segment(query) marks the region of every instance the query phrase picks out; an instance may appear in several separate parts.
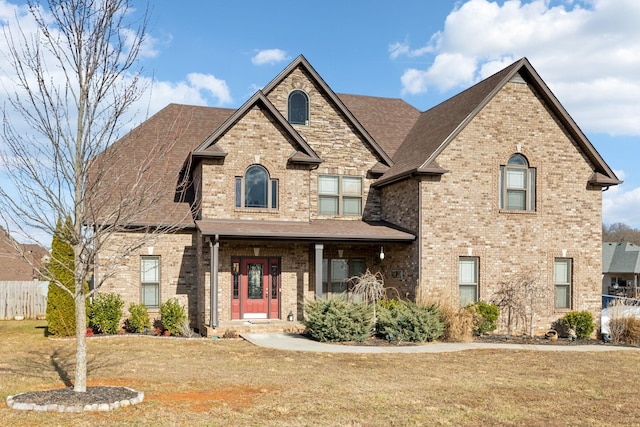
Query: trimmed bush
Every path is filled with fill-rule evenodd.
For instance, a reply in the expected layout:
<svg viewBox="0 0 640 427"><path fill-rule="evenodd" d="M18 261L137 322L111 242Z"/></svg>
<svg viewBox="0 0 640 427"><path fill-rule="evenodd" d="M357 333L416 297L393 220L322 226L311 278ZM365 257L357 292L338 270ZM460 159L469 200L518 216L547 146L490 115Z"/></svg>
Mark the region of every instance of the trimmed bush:
<svg viewBox="0 0 640 427"><path fill-rule="evenodd" d="M372 306L367 304L348 302L342 299L336 298L337 299L319 300L305 304L305 309L306 317L303 323L306 327L306 331L313 339L324 342L354 341L361 342L368 338L372 335L373 328L372 317Z"/></svg>
<svg viewBox="0 0 640 427"><path fill-rule="evenodd" d="M390 310L381 305L378 314L377 333L381 336L390 341L428 342L433 341L441 337L444 331L444 325L435 306L421 306L411 302L403 302L399 305L393 304Z"/></svg>
<svg viewBox="0 0 640 427"><path fill-rule="evenodd" d="M150 319L147 308L144 304L140 303L140 304L131 303L128 310L130 314L129 318L125 322L125 328L127 332L136 333L144 333L146 327L147 329L151 328L151 324Z"/></svg>
<svg viewBox="0 0 640 427"><path fill-rule="evenodd" d="M595 324L591 313L587 311L573 311L560 318L567 329L573 329L576 333L577 337L582 339L590 337L595 328Z"/></svg>
<svg viewBox="0 0 640 427"><path fill-rule="evenodd" d="M170 335L177 336L181 335L183 324L187 321L185 310L183 306L181 306L176 298L171 298L160 305L160 312L161 316L160 320L163 328L165 331L169 331Z"/></svg>
<svg viewBox="0 0 640 427"><path fill-rule="evenodd" d="M90 325L100 333L109 334L117 334L120 326L120 320L123 315L123 310L124 302L119 294L111 293L97 295L91 304L89 312Z"/></svg>
<svg viewBox="0 0 640 427"><path fill-rule="evenodd" d="M497 305L493 304L489 304L482 301L478 301L466 307L474 314L473 330L474 334L479 335L479 336L493 331L497 328L497 320L499 316L499 309Z"/></svg>

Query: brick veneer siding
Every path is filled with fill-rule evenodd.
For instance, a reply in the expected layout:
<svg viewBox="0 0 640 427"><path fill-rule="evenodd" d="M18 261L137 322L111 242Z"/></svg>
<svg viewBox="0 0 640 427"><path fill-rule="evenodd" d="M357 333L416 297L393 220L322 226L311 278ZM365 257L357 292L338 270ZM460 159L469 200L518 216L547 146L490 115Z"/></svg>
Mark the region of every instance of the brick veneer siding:
<svg viewBox="0 0 640 427"><path fill-rule="evenodd" d="M449 172L440 178L428 177L421 182L421 286L426 294L458 303L458 258L469 255L480 257L479 298L486 301L491 300L500 283L530 268L538 277L539 283L546 288L535 301L535 332L543 332L568 310L554 310L553 265L554 257L573 258L573 288L571 305L573 310L587 310L597 316L600 307L601 245L601 190L586 187L593 170L573 140L560 126L557 120L540 99L526 84L508 83L483 109L440 155L437 162ZM500 211L498 205L499 168L516 152L522 153L536 171L536 212Z"/></svg>
<svg viewBox="0 0 640 427"><path fill-rule="evenodd" d="M113 275L107 279L100 289L100 293L119 293L124 301L125 318L129 316L128 309L130 303L141 303L140 262L141 257L151 255L160 257L160 303L175 297L185 307L191 326L197 325L197 297L196 293L197 281L196 247L195 232L183 232L155 236L134 253L122 260L115 270ZM120 233L112 237L109 245L102 250L97 261L96 274L98 281L103 276L106 264L113 253L120 254L120 248L145 238L143 234L137 233ZM148 309L152 321L160 318L159 309Z"/></svg>
<svg viewBox="0 0 640 427"><path fill-rule="evenodd" d="M417 235L420 233L420 212L418 208L420 201L420 181L416 179L406 179L383 187L381 193L382 219L405 229ZM419 250L420 246L420 237L410 244L391 246L385 255L384 263L386 267L385 283L390 287L402 289L402 297L416 298L418 289L420 264ZM390 271L401 271L401 278L393 277Z"/></svg>
<svg viewBox="0 0 640 427"><path fill-rule="evenodd" d="M309 76L299 68L294 70L266 95L283 116L287 117L287 103L289 93L295 89L303 90L309 96L309 125L293 125L296 130L323 161L316 169L311 171L309 184L310 194L308 209L311 219L322 217L327 218L318 214L317 181L318 175L329 174L358 176L363 178L363 218L369 220L376 220L380 218L380 195L378 190L370 189L370 185L374 180L367 178L367 172L380 160L371 148L323 92L309 77ZM339 219L361 219L348 216Z"/></svg>

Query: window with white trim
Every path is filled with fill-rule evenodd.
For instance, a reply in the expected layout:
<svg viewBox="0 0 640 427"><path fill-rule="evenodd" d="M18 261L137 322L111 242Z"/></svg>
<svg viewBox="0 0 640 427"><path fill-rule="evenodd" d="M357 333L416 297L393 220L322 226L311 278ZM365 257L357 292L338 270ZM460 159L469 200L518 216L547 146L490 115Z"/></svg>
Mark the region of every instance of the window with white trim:
<svg viewBox="0 0 640 427"><path fill-rule="evenodd" d="M235 206L239 208L253 208L278 209L278 181L274 179L270 179L268 171L262 165L253 165L246 169L244 177L236 177L235 182Z"/></svg>
<svg viewBox="0 0 640 427"><path fill-rule="evenodd" d="M479 257L459 257L459 296L460 304L462 307L475 303L478 299L479 267Z"/></svg>
<svg viewBox="0 0 640 427"><path fill-rule="evenodd" d="M294 90L289 94L288 101L288 121L292 124L296 124L307 125L309 121L309 99L307 94L301 90Z"/></svg>
<svg viewBox="0 0 640 427"><path fill-rule="evenodd" d="M155 308L159 307L160 301L159 297L160 293L159 284L160 286L160 257L156 256L142 256L141 259L140 269L141 287L141 301L147 308Z"/></svg>
<svg viewBox="0 0 640 427"><path fill-rule="evenodd" d="M356 216L362 214L362 177L335 175L320 175L318 178L318 189L319 197L318 210L320 215L343 215Z"/></svg>
<svg viewBox="0 0 640 427"><path fill-rule="evenodd" d="M554 258L554 287L555 291L554 300L554 307L557 309L571 309L572 278L572 259L568 258Z"/></svg>
<svg viewBox="0 0 640 427"><path fill-rule="evenodd" d="M536 169L530 168L528 160L521 154L513 154L508 160L506 165L500 166L499 187L499 208L507 210L535 211L536 207L535 203Z"/></svg>

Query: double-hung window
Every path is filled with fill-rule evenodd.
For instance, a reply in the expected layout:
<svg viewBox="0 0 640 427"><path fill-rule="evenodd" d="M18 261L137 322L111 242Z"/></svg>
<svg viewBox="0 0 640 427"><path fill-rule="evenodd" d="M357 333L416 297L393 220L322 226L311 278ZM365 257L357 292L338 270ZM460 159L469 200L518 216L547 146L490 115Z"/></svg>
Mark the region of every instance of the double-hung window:
<svg viewBox="0 0 640 427"><path fill-rule="evenodd" d="M160 291L160 257L156 256L143 256L141 259L141 269L140 273L141 281L141 298L142 302L146 307L153 308L159 307L160 301L159 297Z"/></svg>
<svg viewBox="0 0 640 427"><path fill-rule="evenodd" d="M554 301L554 307L557 309L570 309L571 307L572 268L572 259L568 258L556 258L554 261L554 286L555 290Z"/></svg>
<svg viewBox="0 0 640 427"><path fill-rule="evenodd" d="M475 303L478 299L479 265L479 259L476 257L459 257L459 297L461 306L466 306Z"/></svg>
<svg viewBox="0 0 640 427"><path fill-rule="evenodd" d="M320 175L318 179L319 207L319 214L324 215L345 215L356 216L362 214L362 177L335 175Z"/></svg>
<svg viewBox="0 0 640 427"><path fill-rule="evenodd" d="M536 172L535 168L530 168L527 160L522 154L514 154L508 159L507 164L500 167L499 202L500 209L508 210L531 211L535 211L535 200Z"/></svg>
<svg viewBox="0 0 640 427"><path fill-rule="evenodd" d="M239 208L253 208L278 209L278 181L274 179L270 179L268 171L262 165L253 165L246 169L244 177L236 177L235 182L235 206Z"/></svg>

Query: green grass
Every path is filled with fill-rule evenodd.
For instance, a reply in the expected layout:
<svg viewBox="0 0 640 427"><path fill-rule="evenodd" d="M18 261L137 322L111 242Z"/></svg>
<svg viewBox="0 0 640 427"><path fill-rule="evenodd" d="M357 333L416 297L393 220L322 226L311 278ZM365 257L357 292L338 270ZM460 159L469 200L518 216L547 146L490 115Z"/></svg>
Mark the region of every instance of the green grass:
<svg viewBox="0 0 640 427"><path fill-rule="evenodd" d="M73 376L74 340L49 340L44 335L44 321L0 321L0 419L3 425L19 426L62 425L86 426L201 425L295 426L516 425L538 426L559 425L636 425L640 415L640 408L628 397L636 395L639 378L640 351L587 353L518 351L503 349L436 354L335 354L279 351L259 348L241 340L187 340L165 338L119 337L89 340L89 385L114 385L130 387L146 393L142 404L106 413L71 414L22 412L8 409L4 403L7 396L23 392L63 386L65 379Z"/></svg>

